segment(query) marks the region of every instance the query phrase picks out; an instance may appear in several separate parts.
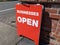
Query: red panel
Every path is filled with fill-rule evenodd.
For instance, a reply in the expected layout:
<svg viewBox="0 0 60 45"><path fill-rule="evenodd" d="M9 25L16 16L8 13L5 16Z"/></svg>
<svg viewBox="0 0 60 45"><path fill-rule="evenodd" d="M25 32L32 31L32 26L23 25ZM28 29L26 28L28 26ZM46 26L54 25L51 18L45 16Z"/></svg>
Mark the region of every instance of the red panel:
<svg viewBox="0 0 60 45"><path fill-rule="evenodd" d="M30 4L23 4L25 5L21 4L16 4L16 21L17 31L19 36L22 35L33 40L34 41L36 45L40 45L37 43L39 43L40 31L41 24L42 12L42 5Z"/></svg>

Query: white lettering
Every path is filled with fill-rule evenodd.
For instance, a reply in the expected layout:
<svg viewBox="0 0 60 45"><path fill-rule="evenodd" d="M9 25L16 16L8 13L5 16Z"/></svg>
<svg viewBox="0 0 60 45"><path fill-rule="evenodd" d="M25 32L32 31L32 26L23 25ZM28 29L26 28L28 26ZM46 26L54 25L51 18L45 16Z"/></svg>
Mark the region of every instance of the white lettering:
<svg viewBox="0 0 60 45"><path fill-rule="evenodd" d="M18 22L20 23L24 23L30 26L33 26L38 27L38 20L31 19L22 17L18 16L20 17L17 17Z"/></svg>
<svg viewBox="0 0 60 45"><path fill-rule="evenodd" d="M32 26L34 26L38 27L38 20L33 20L32 22Z"/></svg>
<svg viewBox="0 0 60 45"><path fill-rule="evenodd" d="M25 23L26 22L26 18L23 17L22 19L22 23Z"/></svg>
<svg viewBox="0 0 60 45"><path fill-rule="evenodd" d="M26 11L22 10L17 10L17 13L26 14L28 15L39 16L39 13L37 12Z"/></svg>
<svg viewBox="0 0 60 45"><path fill-rule="evenodd" d="M22 21L21 17L19 17L17 18L18 22L22 22Z"/></svg>
<svg viewBox="0 0 60 45"><path fill-rule="evenodd" d="M32 20L28 18L27 21L27 23L28 25L32 25Z"/></svg>

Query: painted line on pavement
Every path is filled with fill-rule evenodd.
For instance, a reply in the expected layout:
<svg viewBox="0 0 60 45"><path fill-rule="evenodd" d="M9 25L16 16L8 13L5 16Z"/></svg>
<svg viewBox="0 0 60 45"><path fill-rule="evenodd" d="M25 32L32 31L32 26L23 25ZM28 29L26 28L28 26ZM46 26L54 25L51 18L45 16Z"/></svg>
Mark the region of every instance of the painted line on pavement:
<svg viewBox="0 0 60 45"><path fill-rule="evenodd" d="M8 8L10 9L1 10L0 13L2 12L9 11L14 9L16 8Z"/></svg>

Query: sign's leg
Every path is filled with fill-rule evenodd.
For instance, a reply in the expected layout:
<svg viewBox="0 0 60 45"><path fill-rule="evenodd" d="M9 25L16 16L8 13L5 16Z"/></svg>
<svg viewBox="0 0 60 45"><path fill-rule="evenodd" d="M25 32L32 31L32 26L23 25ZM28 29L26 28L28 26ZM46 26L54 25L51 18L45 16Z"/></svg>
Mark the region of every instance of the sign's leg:
<svg viewBox="0 0 60 45"><path fill-rule="evenodd" d="M35 43L35 45L39 45L39 40L38 39L34 41Z"/></svg>
<svg viewBox="0 0 60 45"><path fill-rule="evenodd" d="M38 40L37 42L36 40L35 45L39 45Z"/></svg>

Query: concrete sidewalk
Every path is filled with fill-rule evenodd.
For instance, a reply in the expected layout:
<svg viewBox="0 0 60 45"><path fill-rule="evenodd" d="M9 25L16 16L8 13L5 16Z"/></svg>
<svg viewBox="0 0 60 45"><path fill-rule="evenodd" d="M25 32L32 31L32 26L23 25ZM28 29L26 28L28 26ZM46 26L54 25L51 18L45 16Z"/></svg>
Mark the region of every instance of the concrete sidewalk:
<svg viewBox="0 0 60 45"><path fill-rule="evenodd" d="M0 45L16 45L16 44L18 40L18 35L17 37L16 29L15 28L10 26L10 25L5 24L1 22L0 23Z"/></svg>
<svg viewBox="0 0 60 45"><path fill-rule="evenodd" d="M26 38L24 38L16 45L35 45L34 42Z"/></svg>

